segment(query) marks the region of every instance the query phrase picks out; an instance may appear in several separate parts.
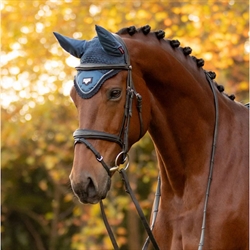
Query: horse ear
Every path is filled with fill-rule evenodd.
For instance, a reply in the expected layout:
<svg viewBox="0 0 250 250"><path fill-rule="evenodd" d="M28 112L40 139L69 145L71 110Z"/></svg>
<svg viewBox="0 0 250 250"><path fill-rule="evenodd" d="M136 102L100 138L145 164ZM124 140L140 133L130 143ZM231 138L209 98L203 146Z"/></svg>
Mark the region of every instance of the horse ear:
<svg viewBox="0 0 250 250"><path fill-rule="evenodd" d="M109 55L116 56L122 56L123 53L124 55L124 51L120 42L108 31L100 26L96 25L95 28L100 42L103 48Z"/></svg>
<svg viewBox="0 0 250 250"><path fill-rule="evenodd" d="M53 32L59 43L62 48L72 55L80 59L84 52L84 49L86 41L84 40L78 40L64 36L56 32Z"/></svg>

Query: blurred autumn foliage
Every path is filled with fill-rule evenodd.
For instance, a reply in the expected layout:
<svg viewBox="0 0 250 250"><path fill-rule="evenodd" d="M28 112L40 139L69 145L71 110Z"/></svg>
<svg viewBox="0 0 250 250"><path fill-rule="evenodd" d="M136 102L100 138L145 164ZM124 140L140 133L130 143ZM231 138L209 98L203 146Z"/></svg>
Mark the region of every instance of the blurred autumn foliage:
<svg viewBox="0 0 250 250"><path fill-rule="evenodd" d="M1 75L2 157L1 161L2 169L2 250L19 250L36 249L40 250L73 249L113 249L103 224L98 206L82 205L72 196L68 181L73 155L73 143L72 134L78 125L75 108L68 96L77 61L62 50L51 32L56 31L67 36L79 39L90 39L95 36L94 25L98 24L113 32L115 32L124 27L134 25L138 27L149 23L153 30L164 29L167 38L179 39L182 46L191 46L194 55L205 59L205 69L217 72L217 82L224 85L227 93L236 95L236 100L244 103L249 101L248 69L250 48L249 35L249 3L245 1L230 0L226 1L122 1L87 1L72 0L28 1L2 0L0 4L1 14ZM119 176L115 175L113 179L113 186L106 201L107 213L118 240L121 249L141 249L145 236L133 206L124 191ZM133 162L128 170L133 188L136 192L145 213L149 218L158 174L153 146L147 134L132 150L131 155Z"/></svg>

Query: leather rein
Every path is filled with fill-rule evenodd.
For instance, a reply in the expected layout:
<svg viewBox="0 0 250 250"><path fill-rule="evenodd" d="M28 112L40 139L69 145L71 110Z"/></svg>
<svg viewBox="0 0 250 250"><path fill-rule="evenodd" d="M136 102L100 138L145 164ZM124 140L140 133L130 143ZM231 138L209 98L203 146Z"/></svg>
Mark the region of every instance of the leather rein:
<svg viewBox="0 0 250 250"><path fill-rule="evenodd" d="M127 177L126 170L129 166L128 145L128 140L130 120L132 116L132 108L133 98L136 97L137 103L137 108L140 124L140 131L139 140L142 136L143 130L143 124L141 111L142 109L142 97L135 89L132 78L132 67L130 63L130 58L124 41L117 35L113 34L123 46L125 53L125 64L81 64L75 68L79 71L94 70L98 70L119 69L128 71L127 84L127 89L123 120L121 129L119 135L115 135L100 131L85 129L77 129L73 134L75 142L74 145L81 143L85 144L86 147L93 152L98 162L100 162L110 177L114 171L118 171L120 174L125 186L125 190L130 196L136 208L144 227L147 232L148 236L142 250L147 249L150 240L155 250L160 250L152 233L153 228L155 223L161 194L160 191L161 181L159 176L158 178L158 182L153 209L152 219L152 223L150 227L131 188ZM218 129L219 109L218 101L215 88L209 72L205 71L204 70L207 81L208 81L212 91L214 99L215 115L215 121L213 138L212 151L210 161L209 175L208 180L204 205L203 216L200 240L198 250L202 250L205 239L205 234L206 218L208 201L212 179L216 146ZM105 162L102 155L98 152L88 140L89 139L105 140L119 144L122 150L117 156L115 160L115 166L110 168ZM113 246L115 250L119 250L119 248L107 219L102 201L100 201L100 207L104 222ZM119 160L126 166L124 167L119 167Z"/></svg>

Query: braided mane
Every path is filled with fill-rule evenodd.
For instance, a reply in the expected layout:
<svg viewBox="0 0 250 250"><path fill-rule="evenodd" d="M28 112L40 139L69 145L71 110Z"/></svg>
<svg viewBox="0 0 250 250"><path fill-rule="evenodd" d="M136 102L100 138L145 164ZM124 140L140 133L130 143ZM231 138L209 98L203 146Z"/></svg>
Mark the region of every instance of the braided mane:
<svg viewBox="0 0 250 250"><path fill-rule="evenodd" d="M119 35L128 35L132 36L137 33L142 33L146 36L150 33L155 35L155 37L159 40L163 39L165 41L169 43L173 49L175 49L179 47L182 49L184 56L188 57L192 53L192 49L189 47L180 47L180 42L177 40L168 40L164 39L166 33L162 30L155 31L153 32L152 33L151 28L148 24L137 29L135 26L132 26L125 28L120 29L117 33ZM224 91L224 86L222 85L217 84L214 80L216 77L216 73L212 71L210 71L206 72L208 73L210 77L213 81L219 92L223 93ZM198 59L194 56L190 56L196 64L198 68L202 68L203 67L205 62L202 58ZM224 93L227 97L233 100L235 99L235 95L228 95Z"/></svg>

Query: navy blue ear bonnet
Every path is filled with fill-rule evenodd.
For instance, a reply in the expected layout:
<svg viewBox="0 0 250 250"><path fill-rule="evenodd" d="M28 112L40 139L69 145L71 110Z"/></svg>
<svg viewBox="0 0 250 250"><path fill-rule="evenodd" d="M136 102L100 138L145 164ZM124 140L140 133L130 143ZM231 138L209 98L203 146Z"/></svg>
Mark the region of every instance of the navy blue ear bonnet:
<svg viewBox="0 0 250 250"><path fill-rule="evenodd" d="M100 88L105 81L120 72L120 70L115 70L100 70L82 71L78 71L74 83L77 91L79 95L83 98L90 98L97 93ZM108 54L103 48L100 43L97 37L86 43L86 49L83 55L80 60L81 64L89 63L100 64L119 64L124 63L124 56L113 56Z"/></svg>
<svg viewBox="0 0 250 250"><path fill-rule="evenodd" d="M108 65L113 64L122 64L126 63L125 58L124 51L121 44L119 42L112 34L101 27L96 25L96 29L98 36L89 41L72 39L61 35L57 33L54 33L60 44L65 50L74 56L80 59L80 64L104 64ZM74 79L74 83L76 90L80 97L85 99L90 98L97 93L105 81L120 72L120 69L112 70L78 70L76 75Z"/></svg>

